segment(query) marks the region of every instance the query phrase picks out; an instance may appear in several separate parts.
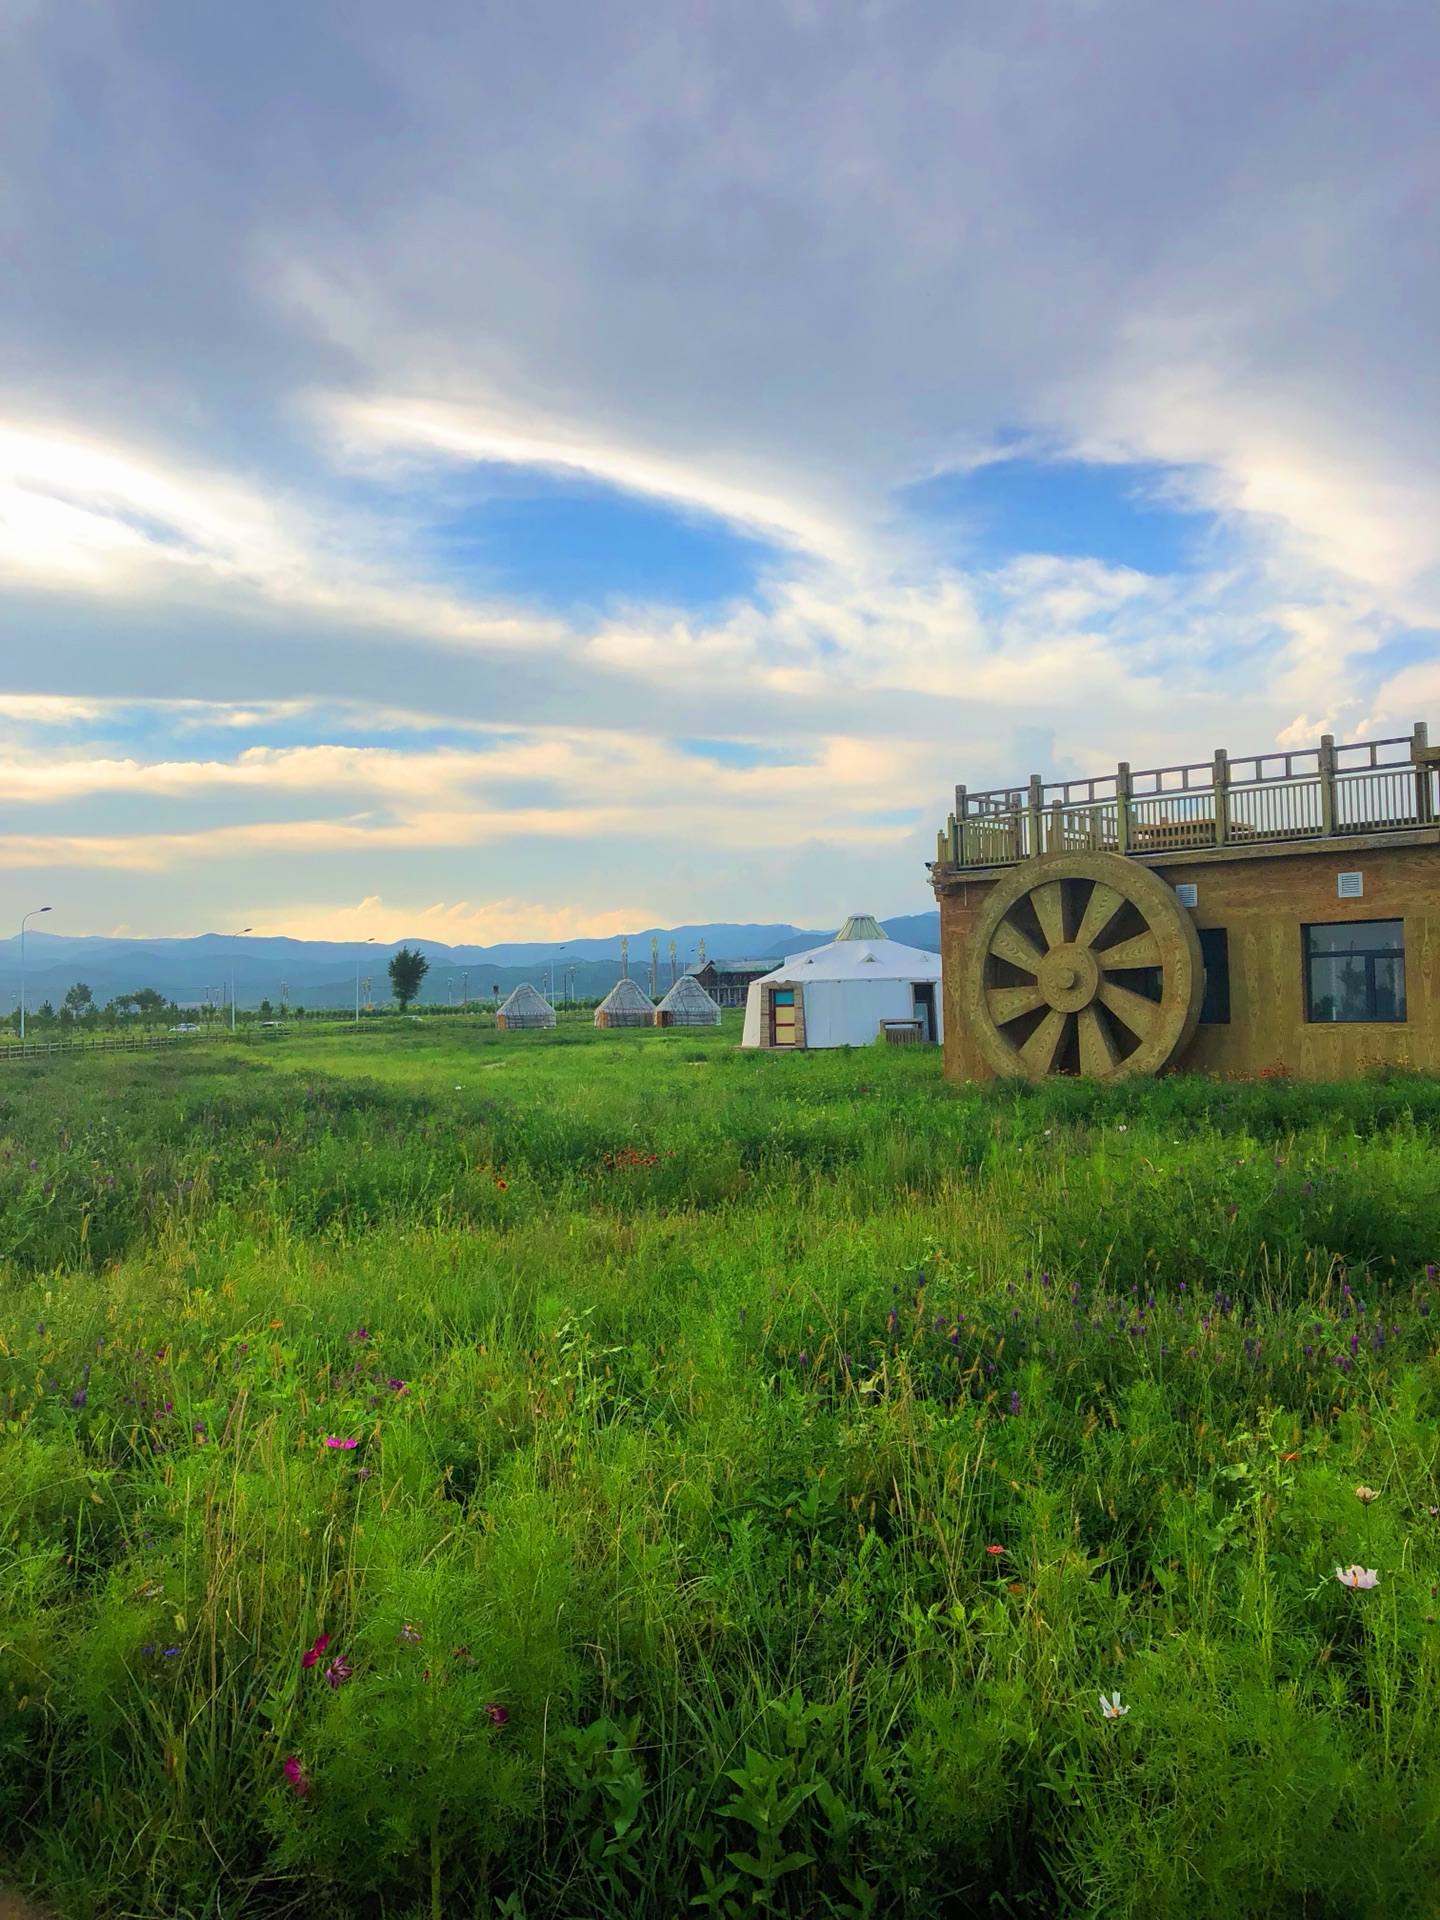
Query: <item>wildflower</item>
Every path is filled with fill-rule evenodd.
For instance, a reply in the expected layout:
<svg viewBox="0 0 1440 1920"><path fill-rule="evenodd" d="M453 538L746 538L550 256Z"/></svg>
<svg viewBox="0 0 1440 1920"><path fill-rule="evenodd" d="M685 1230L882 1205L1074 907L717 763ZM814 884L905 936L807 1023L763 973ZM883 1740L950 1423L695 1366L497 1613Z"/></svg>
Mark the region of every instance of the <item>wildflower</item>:
<svg viewBox="0 0 1440 1920"><path fill-rule="evenodd" d="M302 1668L309 1669L316 1665L331 1643L332 1637L328 1632L318 1637L311 1647L302 1657Z"/></svg>
<svg viewBox="0 0 1440 1920"><path fill-rule="evenodd" d="M182 1650L177 1644L163 1649L163 1657L168 1658L178 1657Z"/></svg>
<svg viewBox="0 0 1440 1920"><path fill-rule="evenodd" d="M333 1436L327 1436L323 1443L326 1448L338 1450L351 1450L358 1446L358 1439Z"/></svg>
<svg viewBox="0 0 1440 1920"><path fill-rule="evenodd" d="M1017 1417L1021 1414L1021 1397L1018 1390L1012 1390L1010 1398L1010 1412L1012 1416Z"/></svg>
<svg viewBox="0 0 1440 1920"><path fill-rule="evenodd" d="M1125 1124L1122 1123L1117 1126L1117 1132L1123 1133L1129 1130Z"/></svg>
<svg viewBox="0 0 1440 1920"><path fill-rule="evenodd" d="M999 1556L1004 1554L1005 1550L1002 1545L995 1544L986 1546L985 1551L988 1555L995 1556Z"/></svg>
<svg viewBox="0 0 1440 1920"><path fill-rule="evenodd" d="M1292 1451L1283 1455L1281 1459L1281 1464L1287 1464L1297 1460L1300 1456L1298 1451Z"/></svg>
<svg viewBox="0 0 1440 1920"><path fill-rule="evenodd" d="M1378 1491L1373 1489L1363 1483L1355 1488L1356 1497L1364 1504L1368 1504L1379 1497Z"/></svg>
<svg viewBox="0 0 1440 1920"><path fill-rule="evenodd" d="M338 1655L326 1668L324 1676L326 1682L332 1690L336 1690L353 1674L353 1667L343 1655Z"/></svg>
<svg viewBox="0 0 1440 1920"><path fill-rule="evenodd" d="M494 1724L498 1727L502 1727L508 1723L509 1715L508 1710L504 1706L492 1703L488 1705L485 1710Z"/></svg>
<svg viewBox="0 0 1440 1920"><path fill-rule="evenodd" d="M412 1645L420 1644L422 1637L421 1629L407 1623L402 1626L398 1637L403 1643Z"/></svg>
<svg viewBox="0 0 1440 1920"><path fill-rule="evenodd" d="M291 1754L284 1760L282 1772L298 1796L302 1796L309 1792L311 1784L308 1774L298 1756Z"/></svg>
<svg viewBox="0 0 1440 1920"><path fill-rule="evenodd" d="M452 1648L452 1659L464 1665L471 1666L475 1665L475 1659L468 1645L457 1645Z"/></svg>
<svg viewBox="0 0 1440 1920"><path fill-rule="evenodd" d="M798 1357L798 1363L801 1368L808 1368L809 1360L808 1353L802 1350Z"/></svg>
<svg viewBox="0 0 1440 1920"><path fill-rule="evenodd" d="M72 1396L70 1404L75 1409L81 1409L85 1407L87 1398L86 1390L82 1387Z"/></svg>
<svg viewBox="0 0 1440 1920"><path fill-rule="evenodd" d="M1440 1506L1432 1505L1427 1508L1428 1514L1432 1517L1440 1517Z"/></svg>
<svg viewBox="0 0 1440 1920"><path fill-rule="evenodd" d="M408 1395L408 1389L406 1381L402 1378L390 1377L388 1381L389 1389L397 1395Z"/></svg>
<svg viewBox="0 0 1440 1920"><path fill-rule="evenodd" d="M1342 1585L1359 1590L1369 1590L1377 1587L1379 1576L1377 1570L1364 1568L1358 1565L1352 1565L1347 1568L1336 1567L1335 1572L1336 1578Z"/></svg>
<svg viewBox="0 0 1440 1920"><path fill-rule="evenodd" d="M1115 1720L1129 1713L1129 1707L1122 1704L1118 1691L1114 1691L1108 1696L1102 1692L1099 1697L1102 1714L1106 1720Z"/></svg>
<svg viewBox="0 0 1440 1920"><path fill-rule="evenodd" d="M371 1476L371 1470L367 1467L361 1466L356 1472L357 1479L364 1481L368 1480Z"/></svg>

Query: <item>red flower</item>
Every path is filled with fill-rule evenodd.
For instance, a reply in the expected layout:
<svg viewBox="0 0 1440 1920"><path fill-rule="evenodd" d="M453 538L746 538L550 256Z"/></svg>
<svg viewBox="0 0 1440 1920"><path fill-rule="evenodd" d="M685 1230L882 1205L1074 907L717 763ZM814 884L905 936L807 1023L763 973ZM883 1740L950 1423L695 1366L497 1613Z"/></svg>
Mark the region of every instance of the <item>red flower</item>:
<svg viewBox="0 0 1440 1920"><path fill-rule="evenodd" d="M507 1186L507 1182L503 1179L497 1179L495 1183L497 1188L501 1190L505 1190Z"/></svg>
<svg viewBox="0 0 1440 1920"><path fill-rule="evenodd" d="M325 1652L331 1642L332 1636L327 1633L317 1638L313 1645L302 1657L302 1665L306 1670L316 1665Z"/></svg>
<svg viewBox="0 0 1440 1920"><path fill-rule="evenodd" d="M1005 1554L1005 1549L1000 1545L987 1545L985 1550L988 1555L999 1556Z"/></svg>
<svg viewBox="0 0 1440 1920"><path fill-rule="evenodd" d="M302 1796L310 1792L311 1782L298 1756L292 1754L283 1762L283 1773L297 1795Z"/></svg>

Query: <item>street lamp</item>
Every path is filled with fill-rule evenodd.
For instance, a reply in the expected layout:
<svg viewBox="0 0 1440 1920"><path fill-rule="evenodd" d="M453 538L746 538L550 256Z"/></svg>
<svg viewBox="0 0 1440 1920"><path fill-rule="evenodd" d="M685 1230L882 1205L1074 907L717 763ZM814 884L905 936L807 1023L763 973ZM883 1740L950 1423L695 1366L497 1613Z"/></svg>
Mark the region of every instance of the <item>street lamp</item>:
<svg viewBox="0 0 1440 1920"><path fill-rule="evenodd" d="M232 1035L236 1029L236 1009L235 972L232 956L232 962L230 972L231 1029ZM253 929L248 926L240 931L242 935L251 933Z"/></svg>
<svg viewBox="0 0 1440 1920"><path fill-rule="evenodd" d="M357 956L356 965L355 1006L354 1025L358 1029L360 1022L360 968L361 956ZM365 944L374 944L376 939L372 936L367 938Z"/></svg>
<svg viewBox="0 0 1440 1920"><path fill-rule="evenodd" d="M52 911L51 907L44 906L29 912L22 917L20 933L20 1015L19 1036L22 1043L25 1036L25 931L29 918Z"/></svg>

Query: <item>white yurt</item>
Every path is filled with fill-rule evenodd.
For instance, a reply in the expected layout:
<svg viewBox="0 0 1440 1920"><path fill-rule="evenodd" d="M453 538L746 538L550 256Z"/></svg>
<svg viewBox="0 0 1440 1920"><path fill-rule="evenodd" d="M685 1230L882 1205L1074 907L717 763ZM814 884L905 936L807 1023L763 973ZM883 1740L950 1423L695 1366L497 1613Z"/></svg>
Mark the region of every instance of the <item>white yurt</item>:
<svg viewBox="0 0 1440 1920"><path fill-rule="evenodd" d="M497 1013L497 1027L502 1031L556 1027L556 1017L554 1009L530 983L521 983L512 992Z"/></svg>
<svg viewBox="0 0 1440 1920"><path fill-rule="evenodd" d="M693 975L687 974L680 977L662 999L656 1009L655 1022L657 1026L693 1027L718 1026L722 1023L721 1008Z"/></svg>
<svg viewBox="0 0 1440 1920"><path fill-rule="evenodd" d="M622 978L600 1004L595 1013L594 1024L600 1028L651 1026L655 1024L655 1006L635 981L626 976Z"/></svg>
<svg viewBox="0 0 1440 1920"><path fill-rule="evenodd" d="M851 915L830 944L792 956L749 987L742 1045L753 1048L816 1048L869 1045L882 1037L900 1043L936 1044L943 1038L939 955L892 942L871 915Z"/></svg>

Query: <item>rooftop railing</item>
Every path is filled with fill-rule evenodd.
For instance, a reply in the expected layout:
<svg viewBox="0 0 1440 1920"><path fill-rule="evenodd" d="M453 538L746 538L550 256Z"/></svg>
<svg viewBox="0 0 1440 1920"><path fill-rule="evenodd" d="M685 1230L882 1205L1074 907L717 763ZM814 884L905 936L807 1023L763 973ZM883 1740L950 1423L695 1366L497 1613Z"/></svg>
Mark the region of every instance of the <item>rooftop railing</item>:
<svg viewBox="0 0 1440 1920"><path fill-rule="evenodd" d="M1280 842L1301 843L1339 836L1385 833L1433 825L1440 821L1440 747L1430 748L1426 723L1420 722L1411 735L1339 746L1328 734L1313 748L1232 758L1220 749L1211 761L1138 771L1122 761L1114 774L1050 783L1033 774L1026 786L972 792L956 787L956 806L937 842L937 865L961 870L1013 864L1040 853L1094 851L1143 856Z"/></svg>

